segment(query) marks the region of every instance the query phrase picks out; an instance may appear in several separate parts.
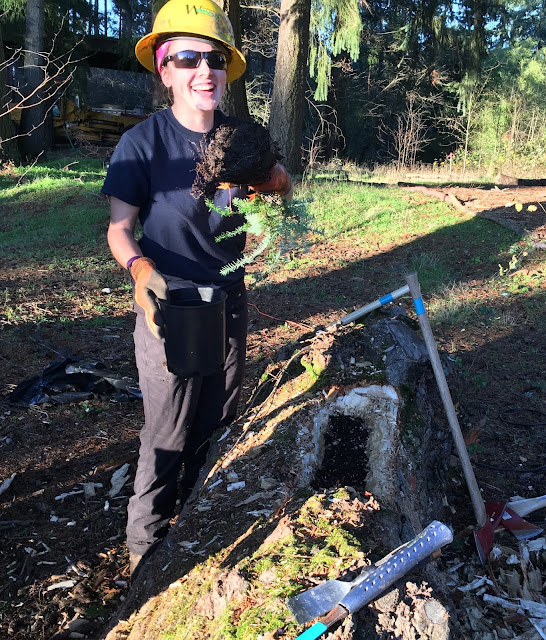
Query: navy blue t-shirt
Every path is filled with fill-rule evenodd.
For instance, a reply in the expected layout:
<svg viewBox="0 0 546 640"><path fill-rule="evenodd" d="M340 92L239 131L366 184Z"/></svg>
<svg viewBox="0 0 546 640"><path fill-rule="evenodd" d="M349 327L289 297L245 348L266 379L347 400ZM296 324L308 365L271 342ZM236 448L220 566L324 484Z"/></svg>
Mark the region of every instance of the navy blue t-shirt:
<svg viewBox="0 0 546 640"><path fill-rule="evenodd" d="M245 222L240 214L225 216L209 210L202 197L196 198L190 193L195 176L196 161L200 159L203 134L186 129L178 122L169 108L155 113L122 136L113 154L102 191L140 209L139 218L143 228L143 236L139 242L143 255L153 259L159 271L165 275L201 283L212 283L227 287L243 277L243 268L222 277L218 271L227 264L241 257L246 239L244 233L218 242L216 238L221 234L235 229ZM222 208L228 207L231 198L246 198L246 188L235 187L229 190L218 190L214 198L215 204ZM214 127L230 123L230 118L216 110Z"/></svg>

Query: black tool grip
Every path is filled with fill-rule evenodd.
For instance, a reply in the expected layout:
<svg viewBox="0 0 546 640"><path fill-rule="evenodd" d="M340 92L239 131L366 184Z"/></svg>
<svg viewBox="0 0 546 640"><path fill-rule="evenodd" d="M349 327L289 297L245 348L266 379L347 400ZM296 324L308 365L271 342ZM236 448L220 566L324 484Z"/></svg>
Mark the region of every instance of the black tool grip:
<svg viewBox="0 0 546 640"><path fill-rule="evenodd" d="M365 579L353 588L339 603L351 613L356 611L376 598L399 579L420 563L425 560L432 554L453 540L452 531L445 525L438 521L433 521L417 536L411 541L402 545L376 564L370 572L366 574Z"/></svg>

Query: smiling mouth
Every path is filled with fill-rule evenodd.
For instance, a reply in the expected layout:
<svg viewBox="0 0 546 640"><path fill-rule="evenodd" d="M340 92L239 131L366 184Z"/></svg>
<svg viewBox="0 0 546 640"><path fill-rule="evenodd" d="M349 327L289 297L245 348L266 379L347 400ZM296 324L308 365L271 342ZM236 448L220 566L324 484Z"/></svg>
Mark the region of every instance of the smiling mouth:
<svg viewBox="0 0 546 640"><path fill-rule="evenodd" d="M215 87L214 85L197 85L192 87L192 90L198 92L203 93L211 93L214 91Z"/></svg>

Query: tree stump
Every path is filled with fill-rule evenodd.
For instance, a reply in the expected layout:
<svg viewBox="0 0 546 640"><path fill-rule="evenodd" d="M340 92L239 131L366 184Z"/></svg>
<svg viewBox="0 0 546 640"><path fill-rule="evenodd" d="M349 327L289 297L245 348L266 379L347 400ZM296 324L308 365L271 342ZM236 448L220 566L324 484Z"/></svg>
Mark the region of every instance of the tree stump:
<svg viewBox="0 0 546 640"><path fill-rule="evenodd" d="M424 344L411 321L402 315L378 313L363 326L339 329L334 333L321 333L284 351L281 360L267 369L255 394L262 401L248 412L237 429L224 430L203 477L163 544L143 569L106 637L146 640L183 628L191 639L221 637L234 627L242 638L273 637L281 627L285 638L294 638L302 631L286 607L287 598L330 578L350 579L403 543L411 539L434 519L443 520L443 485L451 448L451 439ZM328 638L424 638L442 640L449 635L450 621L443 602L442 581L432 563L426 570L414 569L384 595L323 637ZM146 616L137 611L146 602Z"/></svg>

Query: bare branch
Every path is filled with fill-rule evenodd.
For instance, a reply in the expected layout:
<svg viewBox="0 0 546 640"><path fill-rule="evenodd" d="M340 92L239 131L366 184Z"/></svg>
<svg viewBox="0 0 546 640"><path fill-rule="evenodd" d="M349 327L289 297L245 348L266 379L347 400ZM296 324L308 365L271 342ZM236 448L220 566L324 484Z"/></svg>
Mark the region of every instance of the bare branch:
<svg viewBox="0 0 546 640"><path fill-rule="evenodd" d="M395 126L391 127L382 122L379 128L379 139L385 142L385 136L392 141L395 153L397 168L399 170L415 165L417 155L426 145L430 141L426 136L428 129L426 122L428 111L421 96L412 92L407 95L406 112L395 115Z"/></svg>
<svg viewBox="0 0 546 640"><path fill-rule="evenodd" d="M338 139L341 143L342 148L344 148L346 141L342 131L337 122L337 112L331 105L325 104L317 104L311 98L313 92L310 87L305 97L310 108L314 110L319 121L317 126L311 137L307 137L308 145L302 149L305 156L305 162L304 177L318 164L324 159L324 152L325 148L330 147L330 140L334 138Z"/></svg>
<svg viewBox="0 0 546 640"><path fill-rule="evenodd" d="M241 4L241 9L248 9L252 10L261 11L272 14L276 16L280 16L279 8L276 8L270 5L251 5Z"/></svg>
<svg viewBox="0 0 546 640"><path fill-rule="evenodd" d="M43 80L30 93L25 94L16 86L8 85L11 95L1 97L4 103L0 105L0 118L17 110L31 108L48 101L56 95L61 93L72 81L78 64L87 57L74 58L74 52L84 39L79 40L68 52L60 55L53 54L56 40L56 36L49 51L45 52L33 52L43 60L42 64L36 65L31 65L31 68L40 68L43 73ZM28 52L21 48L16 49L0 70L4 70L9 66L16 63L19 58ZM53 105L48 108L49 112Z"/></svg>
<svg viewBox="0 0 546 640"><path fill-rule="evenodd" d="M21 175L16 185L16 187L20 186L21 183L25 177L37 163L40 157L43 155L44 151L42 151L34 160L30 165L26 171Z"/></svg>

